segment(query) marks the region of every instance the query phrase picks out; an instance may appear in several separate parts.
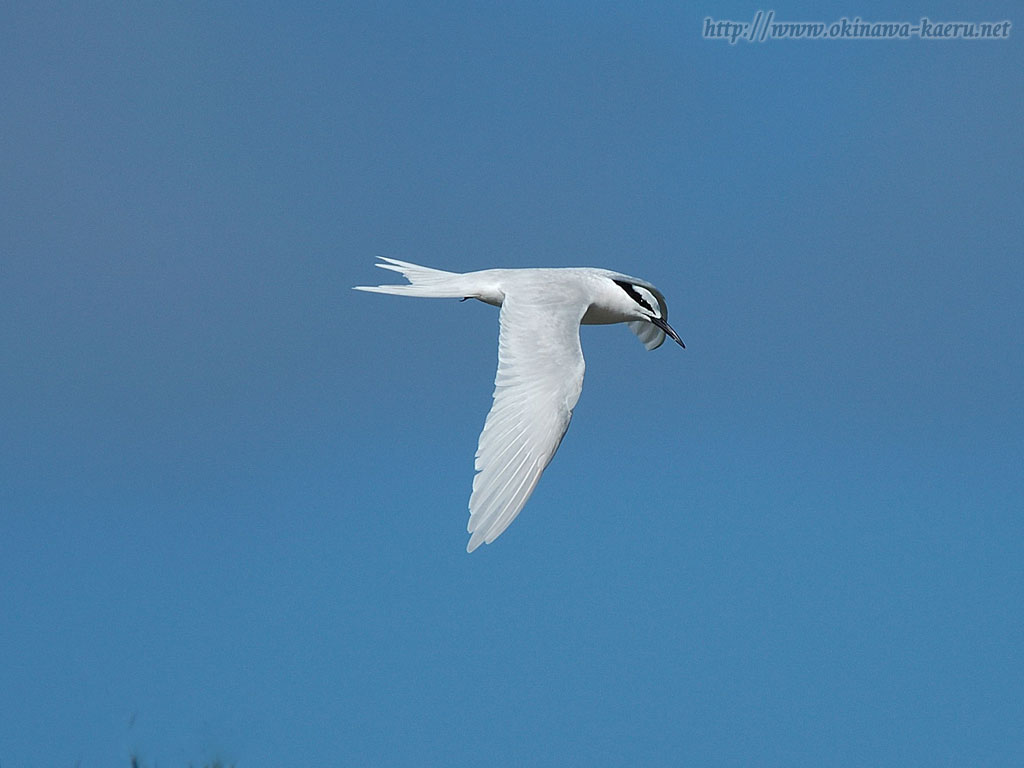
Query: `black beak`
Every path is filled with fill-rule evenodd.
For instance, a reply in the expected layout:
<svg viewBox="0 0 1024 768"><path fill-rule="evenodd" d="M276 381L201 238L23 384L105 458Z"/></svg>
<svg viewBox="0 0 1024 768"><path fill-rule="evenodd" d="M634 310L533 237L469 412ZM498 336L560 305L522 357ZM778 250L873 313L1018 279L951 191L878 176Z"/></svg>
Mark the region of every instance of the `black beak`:
<svg viewBox="0 0 1024 768"><path fill-rule="evenodd" d="M650 322L660 329L668 336L678 343L681 347L685 349L685 345L678 335L664 319L655 317L650 317Z"/></svg>

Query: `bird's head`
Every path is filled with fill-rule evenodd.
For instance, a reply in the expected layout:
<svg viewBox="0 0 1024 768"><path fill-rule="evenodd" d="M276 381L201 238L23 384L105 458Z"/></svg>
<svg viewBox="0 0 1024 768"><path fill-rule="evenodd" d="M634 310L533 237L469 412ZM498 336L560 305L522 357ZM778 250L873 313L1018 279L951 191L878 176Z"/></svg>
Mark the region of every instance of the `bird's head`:
<svg viewBox="0 0 1024 768"><path fill-rule="evenodd" d="M613 283L620 288L628 299L624 305L634 320L629 322L631 329L637 334L648 349L653 349L660 345L666 335L685 348L683 341L667 322L667 308L664 298L658 290L651 285L630 279L620 278L612 278Z"/></svg>

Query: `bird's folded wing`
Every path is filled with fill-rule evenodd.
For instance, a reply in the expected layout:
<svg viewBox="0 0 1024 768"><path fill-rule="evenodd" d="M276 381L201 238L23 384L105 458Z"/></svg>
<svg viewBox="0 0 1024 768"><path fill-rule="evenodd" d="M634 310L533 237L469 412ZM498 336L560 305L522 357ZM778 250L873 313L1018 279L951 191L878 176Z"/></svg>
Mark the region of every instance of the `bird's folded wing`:
<svg viewBox="0 0 1024 768"><path fill-rule="evenodd" d="M568 427L572 411L580 395L585 366L579 339L580 321L586 309L585 302L548 302L536 297L517 297L507 293L500 312L499 358L492 406L479 439L468 527L471 536L467 550L472 551L483 542L490 543L504 531L522 509L557 449Z"/></svg>

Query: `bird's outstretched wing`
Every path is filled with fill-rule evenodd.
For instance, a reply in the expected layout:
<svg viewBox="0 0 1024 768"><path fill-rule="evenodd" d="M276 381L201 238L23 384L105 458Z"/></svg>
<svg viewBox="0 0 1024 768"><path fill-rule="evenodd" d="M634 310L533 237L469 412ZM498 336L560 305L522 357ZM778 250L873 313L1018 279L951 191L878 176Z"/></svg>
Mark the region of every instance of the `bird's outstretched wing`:
<svg viewBox="0 0 1024 768"><path fill-rule="evenodd" d="M521 511L562 440L581 391L585 365L579 338L580 321L586 309L586 301L563 303L544 301L544 297L506 295L501 308L498 361L493 404L480 437L476 458L468 531L472 534L466 550L471 552L482 543L490 543L500 535Z"/></svg>

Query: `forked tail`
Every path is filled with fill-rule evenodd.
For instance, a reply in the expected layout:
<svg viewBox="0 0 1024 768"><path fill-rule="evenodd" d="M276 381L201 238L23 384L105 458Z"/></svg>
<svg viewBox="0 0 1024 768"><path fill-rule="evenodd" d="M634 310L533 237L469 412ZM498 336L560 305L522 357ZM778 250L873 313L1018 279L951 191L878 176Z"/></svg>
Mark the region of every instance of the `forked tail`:
<svg viewBox="0 0 1024 768"><path fill-rule="evenodd" d="M377 267L400 273L409 281L408 285L354 286L356 290L389 294L422 297L451 298L462 298L468 295L463 274L429 268L385 257L380 257L384 263L376 263Z"/></svg>

